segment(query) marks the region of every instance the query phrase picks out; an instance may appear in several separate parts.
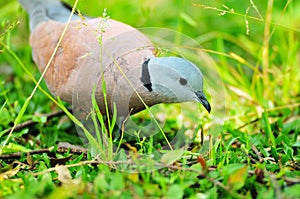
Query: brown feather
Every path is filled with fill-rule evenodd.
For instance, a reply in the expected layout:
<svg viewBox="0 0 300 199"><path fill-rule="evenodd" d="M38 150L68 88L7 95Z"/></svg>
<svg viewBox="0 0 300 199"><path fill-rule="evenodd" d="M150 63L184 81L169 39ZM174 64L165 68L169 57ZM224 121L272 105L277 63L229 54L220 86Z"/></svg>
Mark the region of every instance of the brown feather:
<svg viewBox="0 0 300 199"><path fill-rule="evenodd" d="M94 84L97 86L97 100L101 110L104 111L104 106L102 90L102 74L104 77L107 88L107 97L110 107L112 107L112 102L116 102L118 106L124 113L133 108L135 112L142 110L144 106L134 92L130 85L117 66L120 66L129 79L132 84L140 93L149 106L160 102L152 99L153 94L144 89L140 80L142 65L144 61L153 56L153 47L149 39L140 32L132 27L123 23L99 18L79 21L71 21L57 52L44 77L49 89L53 94L70 103L80 104L88 112L91 105L91 95ZM30 41L33 51L33 58L42 73L43 72L54 50L66 24L50 20L42 23L37 26L31 34Z"/></svg>

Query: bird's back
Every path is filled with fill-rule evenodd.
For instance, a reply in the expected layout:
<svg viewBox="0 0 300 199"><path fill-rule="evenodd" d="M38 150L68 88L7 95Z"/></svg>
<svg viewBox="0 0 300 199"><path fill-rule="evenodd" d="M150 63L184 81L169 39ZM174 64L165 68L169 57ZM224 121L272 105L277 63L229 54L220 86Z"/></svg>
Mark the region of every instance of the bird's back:
<svg viewBox="0 0 300 199"><path fill-rule="evenodd" d="M64 23L66 23L70 15L70 9L64 4L57 0L19 0L19 1L23 7L28 13L30 17L30 28L32 32L41 22L42 22L50 20L58 21ZM72 20L76 20L80 19L80 17L76 15L74 15L72 19Z"/></svg>
<svg viewBox="0 0 300 199"><path fill-rule="evenodd" d="M109 67L111 68L105 74L108 89L113 89L117 81L122 75L117 67L111 67L116 60L120 61L124 71L134 70L135 67L140 68L143 62L148 58L153 56L150 40L137 30L130 26L114 20L101 18L88 19L74 18L70 23L59 47L45 75L45 80L50 91L55 95L59 96L66 101L72 103L73 91L77 90L79 94L87 93L90 96L93 86L98 83L102 73ZM70 10L66 8L59 1L53 0L42 1L36 0L32 1L26 0L20 0L20 1L29 14L32 26L31 29L30 43L32 47L34 60L41 72L43 72L61 36L66 25L66 21L70 14ZM38 10L42 10L41 14L34 14ZM136 72L138 76L140 72L138 68ZM56 16L57 12L61 12L60 14Z"/></svg>

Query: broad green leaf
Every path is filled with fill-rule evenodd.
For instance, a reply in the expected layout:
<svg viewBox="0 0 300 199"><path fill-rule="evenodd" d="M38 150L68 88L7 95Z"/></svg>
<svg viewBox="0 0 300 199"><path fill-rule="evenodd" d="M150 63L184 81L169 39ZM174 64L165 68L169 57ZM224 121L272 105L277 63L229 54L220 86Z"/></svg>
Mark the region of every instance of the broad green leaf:
<svg viewBox="0 0 300 199"><path fill-rule="evenodd" d="M225 184L226 184L234 190L238 190L243 187L247 178L248 174L248 166L243 164L232 164L223 168L224 180Z"/></svg>
<svg viewBox="0 0 300 199"><path fill-rule="evenodd" d="M179 199L183 198L184 193L183 189L185 188L183 187L178 184L174 184L172 185L171 185L167 193L167 198L174 199Z"/></svg>
<svg viewBox="0 0 300 199"><path fill-rule="evenodd" d="M232 187L235 190L237 190L243 187L245 183L246 179L248 175L248 167L246 166L243 167L235 171L229 176L228 181L228 185Z"/></svg>
<svg viewBox="0 0 300 199"><path fill-rule="evenodd" d="M171 164L175 162L176 161L181 158L184 152L184 149L179 149L177 150L173 150L169 151L162 156L161 158L161 162L165 164Z"/></svg>

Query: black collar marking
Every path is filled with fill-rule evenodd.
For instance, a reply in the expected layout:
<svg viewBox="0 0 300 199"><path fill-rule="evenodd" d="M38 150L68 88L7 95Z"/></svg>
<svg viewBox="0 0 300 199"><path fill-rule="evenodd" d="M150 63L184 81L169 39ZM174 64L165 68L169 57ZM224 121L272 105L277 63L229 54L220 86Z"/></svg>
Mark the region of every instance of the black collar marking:
<svg viewBox="0 0 300 199"><path fill-rule="evenodd" d="M151 59L148 59L143 63L142 68L142 74L141 78L140 78L143 84L150 92L153 91L152 86L150 75L149 71L148 64L150 60Z"/></svg>
<svg viewBox="0 0 300 199"><path fill-rule="evenodd" d="M61 2L61 3L65 8L71 12L72 12L72 7L68 4L64 2Z"/></svg>
<svg viewBox="0 0 300 199"><path fill-rule="evenodd" d="M62 4L64 8L66 8L71 14L73 7L67 3L63 2L64 1L59 2ZM78 16L79 16L79 12L76 8L74 14ZM82 14L82 16L87 16L83 14Z"/></svg>

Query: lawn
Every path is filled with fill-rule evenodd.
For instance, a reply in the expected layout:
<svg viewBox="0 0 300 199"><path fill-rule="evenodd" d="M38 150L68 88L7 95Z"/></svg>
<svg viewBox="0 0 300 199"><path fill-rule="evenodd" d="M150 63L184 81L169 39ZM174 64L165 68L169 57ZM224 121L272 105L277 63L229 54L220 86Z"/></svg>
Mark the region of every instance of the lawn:
<svg viewBox="0 0 300 199"><path fill-rule="evenodd" d="M91 138L85 145L79 137L79 131L88 137L90 132L81 127L81 121L76 118L74 106L52 96L44 80L40 82L41 74L31 57L31 49L29 43L29 34L28 15L16 1L2 0L0 6L0 198L259 198L300 198L300 40L300 2L288 0L284 1L269 1L247 0L236 1L172 0L161 1L113 0L104 2L93 0L79 0L77 8L82 14L93 17L104 16L129 24L147 35L155 45L157 53L161 57L171 55L182 56L197 64L204 76L204 88L213 111L209 115L202 106L192 102L177 104L159 104L130 117L124 127L114 128L114 119L110 120L108 125L102 125L104 134L111 135L105 144ZM95 102L93 121L105 122ZM131 131L131 135L122 134L123 129ZM74 5L75 0L69 0L70 5Z"/></svg>

